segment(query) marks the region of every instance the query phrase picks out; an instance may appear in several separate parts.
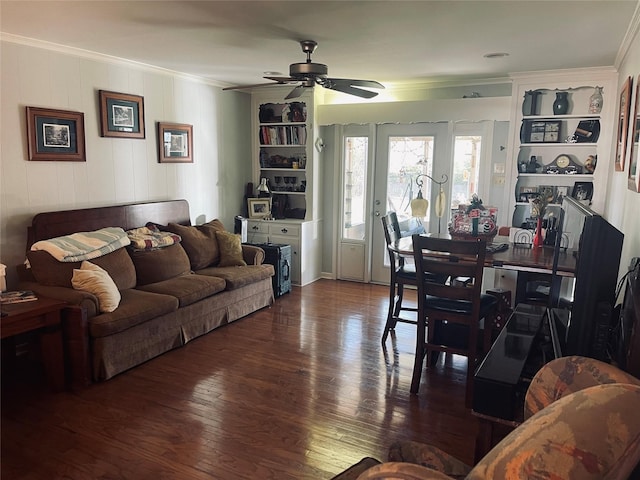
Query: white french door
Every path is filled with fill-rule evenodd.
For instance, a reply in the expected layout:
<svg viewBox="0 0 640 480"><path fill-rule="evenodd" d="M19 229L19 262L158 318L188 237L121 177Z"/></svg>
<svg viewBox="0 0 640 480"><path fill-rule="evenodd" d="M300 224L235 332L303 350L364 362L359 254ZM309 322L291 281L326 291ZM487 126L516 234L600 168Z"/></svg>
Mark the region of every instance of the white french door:
<svg viewBox="0 0 640 480"><path fill-rule="evenodd" d="M445 217L437 218L433 213L433 207L440 188L427 177L417 177L421 175L427 175L439 181L444 173L451 179L451 139L450 124L444 123L420 123L405 125L380 125L377 131L372 201L370 214L372 219L370 264L371 268L371 283L388 283L390 277L388 259L380 217L391 211L396 211L401 225L401 230L408 233L421 230L437 233L439 228L444 232L447 228L449 208L445 208ZM422 196L430 202L425 219L412 218L410 204L412 199L416 198L419 188L418 182L422 182ZM443 185L446 197L450 198L449 192L451 181Z"/></svg>

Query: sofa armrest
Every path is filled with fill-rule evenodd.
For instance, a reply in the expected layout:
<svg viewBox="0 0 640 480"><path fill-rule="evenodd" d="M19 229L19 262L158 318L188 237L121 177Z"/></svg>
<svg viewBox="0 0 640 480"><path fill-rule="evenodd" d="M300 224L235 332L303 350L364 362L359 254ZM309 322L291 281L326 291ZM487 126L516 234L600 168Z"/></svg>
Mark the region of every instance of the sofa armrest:
<svg viewBox="0 0 640 480"><path fill-rule="evenodd" d="M357 477L357 480L395 480L399 479L408 480L451 480L454 478L432 469L418 465L409 463L393 462L387 462L370 468Z"/></svg>
<svg viewBox="0 0 640 480"><path fill-rule="evenodd" d="M42 285L36 282L23 281L19 283L19 288L23 290L32 290L38 296L55 299L66 302L71 306L76 306L84 308L88 318L92 318L98 314L98 299L92 294L86 291L73 289L68 287L52 286Z"/></svg>
<svg viewBox="0 0 640 480"><path fill-rule="evenodd" d="M579 356L568 356L559 358L551 361L546 364L537 372L527 390L525 398L524 415L525 420L547 406L563 397L580 390L597 385L613 383L624 383L640 385L640 380L614 366L595 359Z"/></svg>
<svg viewBox="0 0 640 480"><path fill-rule="evenodd" d="M259 247L251 245L243 244L242 246L243 258L247 265L259 265L263 264L265 257L265 253L263 249Z"/></svg>

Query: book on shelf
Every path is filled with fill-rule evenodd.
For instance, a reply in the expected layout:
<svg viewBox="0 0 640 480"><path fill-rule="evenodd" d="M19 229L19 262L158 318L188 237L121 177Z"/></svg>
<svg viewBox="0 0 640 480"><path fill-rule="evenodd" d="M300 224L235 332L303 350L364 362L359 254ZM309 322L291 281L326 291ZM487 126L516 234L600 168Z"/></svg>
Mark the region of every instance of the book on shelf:
<svg viewBox="0 0 640 480"><path fill-rule="evenodd" d="M25 302L34 301L38 299L34 292L29 290L21 290L23 291L18 291L0 292L0 304L8 304L21 303Z"/></svg>

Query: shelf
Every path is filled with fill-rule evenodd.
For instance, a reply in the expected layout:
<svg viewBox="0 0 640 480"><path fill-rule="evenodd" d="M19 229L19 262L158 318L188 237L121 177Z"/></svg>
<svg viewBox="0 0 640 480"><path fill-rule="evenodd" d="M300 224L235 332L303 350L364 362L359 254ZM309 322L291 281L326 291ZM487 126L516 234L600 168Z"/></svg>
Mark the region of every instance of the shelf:
<svg viewBox="0 0 640 480"><path fill-rule="evenodd" d="M522 177L541 178L577 178L584 179L593 178L593 174L557 174L535 173L519 173L518 178Z"/></svg>
<svg viewBox="0 0 640 480"><path fill-rule="evenodd" d="M289 148L293 147L304 148L306 147L306 144L260 144L259 147L262 148Z"/></svg>
<svg viewBox="0 0 640 480"><path fill-rule="evenodd" d="M596 147L598 142L576 142L572 143L566 142L558 142L552 143L537 142L533 143L521 143L519 147L561 147L559 146L572 148L581 147Z"/></svg>
<svg viewBox="0 0 640 480"><path fill-rule="evenodd" d="M600 114L574 114L556 115L550 114L552 115L527 115L522 117L523 120L550 120L575 119L600 119Z"/></svg>
<svg viewBox="0 0 640 480"><path fill-rule="evenodd" d="M307 192L289 191L284 191L272 190L271 193L274 194L278 194L297 195L305 195L306 193Z"/></svg>
<svg viewBox="0 0 640 480"><path fill-rule="evenodd" d="M282 167L283 168L271 167L261 167L260 170L265 171L271 171L278 172L276 171L293 172L306 172L306 169L302 168L295 169Z"/></svg>
<svg viewBox="0 0 640 480"><path fill-rule="evenodd" d="M306 126L307 122L272 122L274 123L262 122L264 123L259 123L259 126Z"/></svg>

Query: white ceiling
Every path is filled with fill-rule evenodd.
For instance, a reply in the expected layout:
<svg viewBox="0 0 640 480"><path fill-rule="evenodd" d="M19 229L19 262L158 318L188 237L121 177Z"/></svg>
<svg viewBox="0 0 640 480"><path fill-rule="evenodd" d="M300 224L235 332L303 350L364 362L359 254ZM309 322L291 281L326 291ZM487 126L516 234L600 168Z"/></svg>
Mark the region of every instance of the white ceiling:
<svg viewBox="0 0 640 480"><path fill-rule="evenodd" d="M264 72L278 72L287 76L289 64L306 60L297 41L310 38L320 43L312 60L329 65L329 77L371 79L386 83L461 81L506 77L507 73L585 67L613 66L630 24L638 14L639 0L600 0L544 1L540 0L466 1L301 1L14 1L0 0L0 23L4 38L25 37L127 59L205 78L222 86L261 83ZM489 59L482 56L494 52L507 52L509 57Z"/></svg>

